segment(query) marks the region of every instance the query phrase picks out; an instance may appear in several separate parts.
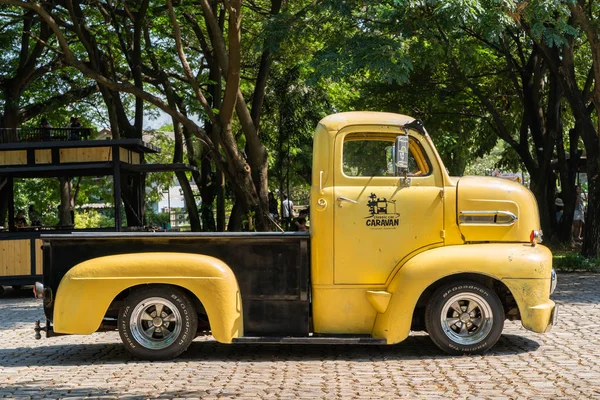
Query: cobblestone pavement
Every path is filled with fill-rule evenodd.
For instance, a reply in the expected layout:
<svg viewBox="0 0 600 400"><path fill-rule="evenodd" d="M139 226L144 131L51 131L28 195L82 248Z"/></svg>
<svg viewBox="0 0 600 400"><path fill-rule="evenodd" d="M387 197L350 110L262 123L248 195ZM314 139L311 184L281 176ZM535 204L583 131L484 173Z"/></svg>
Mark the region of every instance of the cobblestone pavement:
<svg viewBox="0 0 600 400"><path fill-rule="evenodd" d="M0 300L0 398L176 398L283 398L331 399L336 398L539 398L600 398L600 275L564 274L559 276L559 287L553 298L560 304L559 323L551 333L543 335L526 331L516 322L507 322L502 339L486 356L444 356L424 334L416 334L397 346L255 345L222 345L210 340L196 340L182 357L174 361L153 363L134 359L121 344L117 333L100 333L88 336L66 336L36 341L32 330L34 321L43 318L40 301L30 298L30 291L7 290Z"/></svg>

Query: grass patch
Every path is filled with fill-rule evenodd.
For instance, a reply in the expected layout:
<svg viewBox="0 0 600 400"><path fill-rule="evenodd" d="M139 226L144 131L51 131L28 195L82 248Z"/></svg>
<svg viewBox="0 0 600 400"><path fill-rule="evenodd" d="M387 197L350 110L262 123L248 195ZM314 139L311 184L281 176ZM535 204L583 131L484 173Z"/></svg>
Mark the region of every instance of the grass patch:
<svg viewBox="0 0 600 400"><path fill-rule="evenodd" d="M555 251L553 254L553 266L555 270L563 272L574 272L578 271L593 272L600 272L600 258L586 258L577 252L569 251Z"/></svg>

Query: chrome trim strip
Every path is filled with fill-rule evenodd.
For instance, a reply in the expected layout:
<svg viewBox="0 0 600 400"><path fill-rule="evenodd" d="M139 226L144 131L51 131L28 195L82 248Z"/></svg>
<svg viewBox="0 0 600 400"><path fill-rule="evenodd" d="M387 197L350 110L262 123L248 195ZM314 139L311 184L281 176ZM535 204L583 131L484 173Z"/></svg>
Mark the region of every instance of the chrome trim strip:
<svg viewBox="0 0 600 400"><path fill-rule="evenodd" d="M518 218L514 213L508 211L490 210L484 210L480 211L461 211L459 214L459 225L493 225L510 226L514 224ZM468 217L484 217L493 218L493 221L487 222L488 221L467 220ZM505 222L498 222L498 216L504 217L508 217L510 219Z"/></svg>

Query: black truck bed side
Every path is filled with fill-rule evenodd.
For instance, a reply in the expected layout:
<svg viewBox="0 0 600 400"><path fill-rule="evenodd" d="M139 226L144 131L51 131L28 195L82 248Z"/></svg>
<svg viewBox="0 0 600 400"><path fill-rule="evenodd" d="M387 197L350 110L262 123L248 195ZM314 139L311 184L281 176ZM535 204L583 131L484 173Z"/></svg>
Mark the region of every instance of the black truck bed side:
<svg viewBox="0 0 600 400"><path fill-rule="evenodd" d="M109 255L148 252L175 252L204 254L220 259L231 267L238 280L243 304L244 330L246 335L308 335L309 323L309 284L310 250L309 235L304 233L135 233L75 233L71 235L43 235L44 283L56 295L60 281L69 269L86 260ZM45 305L45 312L48 319L52 320L53 304Z"/></svg>

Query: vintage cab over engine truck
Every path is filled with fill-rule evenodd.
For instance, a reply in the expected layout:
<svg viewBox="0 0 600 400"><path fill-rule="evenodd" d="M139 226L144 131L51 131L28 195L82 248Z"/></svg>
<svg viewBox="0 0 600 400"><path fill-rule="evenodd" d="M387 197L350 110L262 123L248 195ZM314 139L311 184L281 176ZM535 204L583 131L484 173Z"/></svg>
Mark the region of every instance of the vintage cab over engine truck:
<svg viewBox="0 0 600 400"><path fill-rule="evenodd" d="M138 357L157 360L174 358L183 352L198 334L209 333L219 342L396 344L407 338L411 330L426 330L435 344L450 354L481 353L491 348L500 337L505 320L520 320L526 329L543 334L555 323L556 307L550 297L556 285L550 250L538 244L541 238L538 210L533 194L522 185L496 177L450 177L421 122L407 116L388 113L352 112L324 117L315 131L310 212L310 233L84 233L43 236L43 283L36 284L36 295L43 298L47 326L37 328L37 335L82 334L117 329L127 349Z"/></svg>

